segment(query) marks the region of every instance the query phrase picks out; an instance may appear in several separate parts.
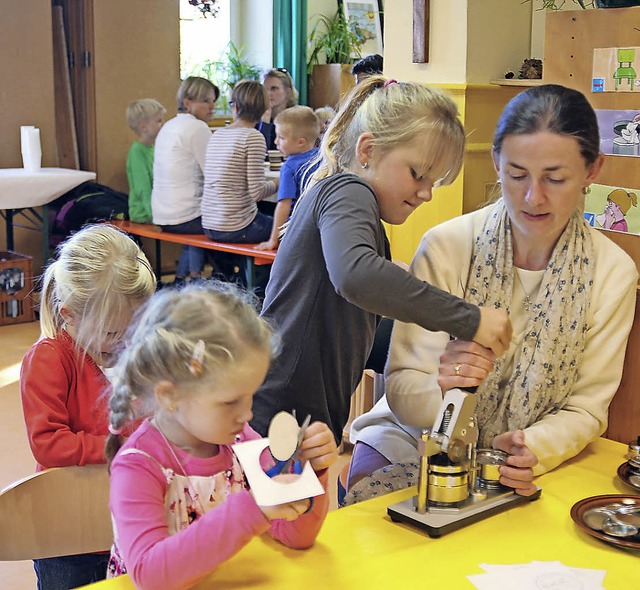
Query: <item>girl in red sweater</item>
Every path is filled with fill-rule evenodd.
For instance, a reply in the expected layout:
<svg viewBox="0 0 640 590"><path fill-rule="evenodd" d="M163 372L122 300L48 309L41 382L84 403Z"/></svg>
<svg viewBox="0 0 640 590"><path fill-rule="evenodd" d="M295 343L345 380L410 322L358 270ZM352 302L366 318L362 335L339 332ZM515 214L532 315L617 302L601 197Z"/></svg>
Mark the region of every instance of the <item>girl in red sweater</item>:
<svg viewBox="0 0 640 590"><path fill-rule="evenodd" d="M37 469L101 463L105 462L104 448L108 432L107 397L110 383L105 373L136 308L155 291L156 279L146 258L140 249L127 235L108 225L96 225L83 228L60 246L57 259L48 266L44 276L40 310L41 337L26 354L22 364L20 386L23 409L30 446L38 464ZM35 560L34 565L38 580L38 589L52 590L73 588L105 578L108 555L90 554Z"/></svg>

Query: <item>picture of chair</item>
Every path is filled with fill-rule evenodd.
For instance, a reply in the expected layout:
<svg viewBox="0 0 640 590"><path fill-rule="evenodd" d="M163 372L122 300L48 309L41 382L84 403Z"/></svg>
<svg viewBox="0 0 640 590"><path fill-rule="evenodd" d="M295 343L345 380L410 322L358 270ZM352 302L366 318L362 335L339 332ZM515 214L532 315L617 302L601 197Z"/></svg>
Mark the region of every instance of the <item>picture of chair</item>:
<svg viewBox="0 0 640 590"><path fill-rule="evenodd" d="M635 56L635 48L625 49L618 49L617 51L617 57L619 64L619 66L613 75L615 83L615 91L618 91L618 86L624 78L628 81L631 91L633 91L635 79L636 79L636 71L632 66Z"/></svg>

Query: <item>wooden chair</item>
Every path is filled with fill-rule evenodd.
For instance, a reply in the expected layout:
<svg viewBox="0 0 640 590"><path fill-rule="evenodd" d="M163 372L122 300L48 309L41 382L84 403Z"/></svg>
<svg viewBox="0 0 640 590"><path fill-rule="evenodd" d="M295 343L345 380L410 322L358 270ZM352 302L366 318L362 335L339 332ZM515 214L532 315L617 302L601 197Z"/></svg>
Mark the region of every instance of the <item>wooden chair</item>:
<svg viewBox="0 0 640 590"><path fill-rule="evenodd" d="M609 418L608 427L604 435L605 437L625 444L636 439L640 433L640 395L637 394L640 381L640 296L636 296L636 303L635 316L627 346L621 383L609 407ZM640 272L640 236L630 233L606 230L599 230L623 249L634 261Z"/></svg>
<svg viewBox="0 0 640 590"><path fill-rule="evenodd" d="M0 492L0 561L17 561L105 551L110 551L113 537L111 519L108 503L109 499L109 478L105 465L88 465L48 469L15 482Z"/></svg>

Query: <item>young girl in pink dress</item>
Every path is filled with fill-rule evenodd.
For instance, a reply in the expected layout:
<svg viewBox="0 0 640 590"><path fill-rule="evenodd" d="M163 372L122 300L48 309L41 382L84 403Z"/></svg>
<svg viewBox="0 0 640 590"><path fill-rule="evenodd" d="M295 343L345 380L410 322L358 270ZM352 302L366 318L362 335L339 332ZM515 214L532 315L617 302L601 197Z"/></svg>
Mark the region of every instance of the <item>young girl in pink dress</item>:
<svg viewBox="0 0 640 590"><path fill-rule="evenodd" d="M156 294L144 311L116 368L112 398L107 456L111 463L111 507L115 529L109 576L127 572L139 588L189 588L247 545L251 539L266 532L290 548L306 548L313 544L328 509L327 495L274 506L258 506L250 492L242 469L231 448L232 443L260 438L247 423L252 417L252 396L265 378L272 354L272 334L267 323L258 316L253 307L241 299L234 288L214 284L206 287L188 287L180 292L166 289ZM301 459L309 461L326 489L328 468L338 456L332 433L326 425L316 421L307 428L301 448ZM149 417L123 445L120 429L136 414ZM263 460L263 468L268 469L273 462Z"/></svg>

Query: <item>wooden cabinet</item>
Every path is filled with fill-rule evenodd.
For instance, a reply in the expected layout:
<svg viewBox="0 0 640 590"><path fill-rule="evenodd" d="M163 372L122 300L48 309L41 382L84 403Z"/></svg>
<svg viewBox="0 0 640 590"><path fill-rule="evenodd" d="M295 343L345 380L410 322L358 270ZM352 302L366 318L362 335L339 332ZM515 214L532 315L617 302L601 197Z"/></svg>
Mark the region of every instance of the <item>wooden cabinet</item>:
<svg viewBox="0 0 640 590"><path fill-rule="evenodd" d="M640 110L640 88L627 92L591 92L592 78L593 50L597 48L640 46L640 7L629 8L547 12L545 32L545 57L543 75L545 83L557 83L577 89L585 94L595 109ZM636 314L627 349L621 384L610 407L607 437L625 443L636 438L640 433L640 301L636 301ZM640 189L640 158L608 155L599 182L609 185ZM604 232L628 253L640 268L640 236L616 232Z"/></svg>

